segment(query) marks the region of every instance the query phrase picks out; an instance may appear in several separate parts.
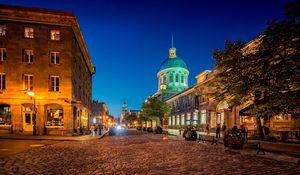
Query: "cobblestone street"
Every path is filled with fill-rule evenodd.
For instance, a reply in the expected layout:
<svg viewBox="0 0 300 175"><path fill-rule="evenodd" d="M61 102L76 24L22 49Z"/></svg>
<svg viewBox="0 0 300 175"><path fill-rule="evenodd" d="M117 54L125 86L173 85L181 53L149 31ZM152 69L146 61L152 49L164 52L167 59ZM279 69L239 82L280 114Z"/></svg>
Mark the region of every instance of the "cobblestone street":
<svg viewBox="0 0 300 175"><path fill-rule="evenodd" d="M171 137L167 140L163 140L163 135L144 134L142 135L125 135L109 136L99 140L81 141L68 141L46 146L41 148L31 149L11 156L0 158L0 174L129 174L127 175L136 174L202 174L300 174L300 168L298 164L287 162L283 162L258 156L254 154L245 155L226 150L221 145L215 146L175 139Z"/></svg>

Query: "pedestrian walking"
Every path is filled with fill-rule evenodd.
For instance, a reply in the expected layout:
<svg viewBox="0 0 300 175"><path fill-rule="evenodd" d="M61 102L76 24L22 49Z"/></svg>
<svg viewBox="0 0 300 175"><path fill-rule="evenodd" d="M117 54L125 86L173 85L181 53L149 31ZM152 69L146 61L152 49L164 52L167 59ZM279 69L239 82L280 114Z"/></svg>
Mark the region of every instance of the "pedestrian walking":
<svg viewBox="0 0 300 175"><path fill-rule="evenodd" d="M247 128L243 125L241 125L241 132L244 138L246 143L247 143L248 139Z"/></svg>
<svg viewBox="0 0 300 175"><path fill-rule="evenodd" d="M261 151L265 156L265 151L264 150L261 146L261 141L259 141L257 145L257 150L256 154L259 154Z"/></svg>
<svg viewBox="0 0 300 175"><path fill-rule="evenodd" d="M220 138L220 133L221 131L220 124L218 124L216 130L216 138Z"/></svg>
<svg viewBox="0 0 300 175"><path fill-rule="evenodd" d="M95 125L91 125L90 130L92 134L92 136L95 136L95 132L96 126Z"/></svg>

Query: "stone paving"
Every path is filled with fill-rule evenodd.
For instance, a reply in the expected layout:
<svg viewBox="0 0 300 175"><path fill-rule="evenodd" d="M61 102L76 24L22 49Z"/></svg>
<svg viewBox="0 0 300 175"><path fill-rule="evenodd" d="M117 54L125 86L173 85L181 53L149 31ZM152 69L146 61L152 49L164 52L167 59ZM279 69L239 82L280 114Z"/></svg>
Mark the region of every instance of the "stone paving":
<svg viewBox="0 0 300 175"><path fill-rule="evenodd" d="M220 145L214 146L170 138L167 140L163 140L163 135L146 134L142 135L123 135L111 136L101 139L76 142L68 141L30 150L11 156L0 158L0 174L51 174L55 175L60 174L110 174L123 175L142 174L155 175L162 174L166 175L183 174L275 174L300 174L300 166L292 162L274 160L254 154L241 154L236 151L230 151L224 148Z"/></svg>

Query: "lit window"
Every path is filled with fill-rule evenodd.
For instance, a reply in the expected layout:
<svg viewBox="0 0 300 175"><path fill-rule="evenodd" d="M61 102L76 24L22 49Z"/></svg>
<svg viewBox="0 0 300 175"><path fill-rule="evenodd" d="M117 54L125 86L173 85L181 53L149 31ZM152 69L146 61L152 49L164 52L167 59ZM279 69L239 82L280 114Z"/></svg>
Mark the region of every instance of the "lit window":
<svg viewBox="0 0 300 175"><path fill-rule="evenodd" d="M6 60L6 48L0 48L0 61L2 61Z"/></svg>
<svg viewBox="0 0 300 175"><path fill-rule="evenodd" d="M0 105L0 125L10 125L11 123L11 109L9 105L1 104Z"/></svg>
<svg viewBox="0 0 300 175"><path fill-rule="evenodd" d="M59 76L50 76L50 91L53 91L58 92L59 90Z"/></svg>
<svg viewBox="0 0 300 175"><path fill-rule="evenodd" d="M5 90L6 88L6 75L4 73L0 73L0 90Z"/></svg>
<svg viewBox="0 0 300 175"><path fill-rule="evenodd" d="M34 38L34 29L32 28L27 28L26 26L25 31L24 35L25 37L26 38Z"/></svg>
<svg viewBox="0 0 300 175"><path fill-rule="evenodd" d="M33 75L25 74L23 76L23 89L26 90L30 91L33 90Z"/></svg>
<svg viewBox="0 0 300 175"><path fill-rule="evenodd" d="M58 30L51 30L51 40L60 40L60 31Z"/></svg>
<svg viewBox="0 0 300 175"><path fill-rule="evenodd" d="M33 56L34 58L33 51L34 50L24 50L23 55L23 62L28 63L32 63L33 61Z"/></svg>
<svg viewBox="0 0 300 175"><path fill-rule="evenodd" d="M64 126L63 113L63 107L60 105L49 105L51 106L47 106L47 117L46 126Z"/></svg>
<svg viewBox="0 0 300 175"><path fill-rule="evenodd" d="M0 36L6 36L6 25L0 25Z"/></svg>
<svg viewBox="0 0 300 175"><path fill-rule="evenodd" d="M206 124L206 110L201 110L201 114L200 112L201 118L201 124Z"/></svg>
<svg viewBox="0 0 300 175"><path fill-rule="evenodd" d="M50 63L53 64L59 64L59 52L57 52L51 51L50 56Z"/></svg>

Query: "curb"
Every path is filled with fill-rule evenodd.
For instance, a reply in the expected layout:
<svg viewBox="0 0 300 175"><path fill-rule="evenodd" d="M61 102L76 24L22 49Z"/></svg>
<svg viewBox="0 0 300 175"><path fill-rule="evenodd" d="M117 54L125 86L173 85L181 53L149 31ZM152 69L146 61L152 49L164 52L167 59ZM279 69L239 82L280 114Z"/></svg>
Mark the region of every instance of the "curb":
<svg viewBox="0 0 300 175"><path fill-rule="evenodd" d="M18 140L44 140L61 141L84 141L91 140L100 139L107 135L108 131L106 131L106 132L99 136L94 136L94 137L87 135L77 137L72 136L61 138L50 137L50 138L46 136L38 137L40 136L33 137L35 136L4 136L0 136L0 139Z"/></svg>

